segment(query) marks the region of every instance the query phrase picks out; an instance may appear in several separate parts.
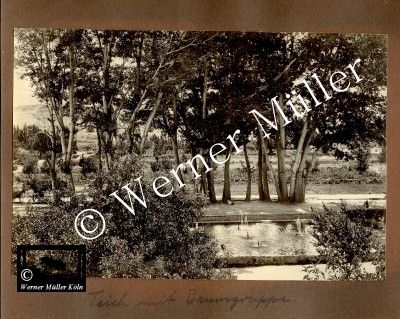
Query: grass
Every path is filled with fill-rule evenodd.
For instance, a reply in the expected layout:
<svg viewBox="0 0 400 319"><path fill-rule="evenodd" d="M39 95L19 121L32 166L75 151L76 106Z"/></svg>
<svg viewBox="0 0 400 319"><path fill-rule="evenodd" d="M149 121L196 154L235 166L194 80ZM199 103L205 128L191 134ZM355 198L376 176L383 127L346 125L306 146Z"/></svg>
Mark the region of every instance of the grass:
<svg viewBox="0 0 400 319"><path fill-rule="evenodd" d="M367 184L349 183L345 184L343 183L341 184L309 184L306 189L306 196L312 194L359 194L378 193L382 193L386 192L386 184ZM245 183L231 183L231 192L232 196L243 196L246 191L246 187L247 187ZM252 183L252 198L258 198L258 187L257 183ZM215 185L215 189L217 194L222 194L223 186L224 184L220 183ZM276 195L274 185L270 184L270 195Z"/></svg>

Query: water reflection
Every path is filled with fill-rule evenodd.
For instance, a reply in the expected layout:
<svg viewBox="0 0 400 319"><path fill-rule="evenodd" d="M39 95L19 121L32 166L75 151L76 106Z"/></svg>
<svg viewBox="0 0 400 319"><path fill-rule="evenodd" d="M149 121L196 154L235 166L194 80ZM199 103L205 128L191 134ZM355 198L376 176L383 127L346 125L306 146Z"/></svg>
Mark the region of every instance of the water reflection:
<svg viewBox="0 0 400 319"><path fill-rule="evenodd" d="M215 237L225 250L232 256L266 256L295 255L303 254L310 255L315 255L316 251L313 244L314 240L310 233L311 227L306 221L272 221L256 223L237 225L225 225L217 224L205 226Z"/></svg>

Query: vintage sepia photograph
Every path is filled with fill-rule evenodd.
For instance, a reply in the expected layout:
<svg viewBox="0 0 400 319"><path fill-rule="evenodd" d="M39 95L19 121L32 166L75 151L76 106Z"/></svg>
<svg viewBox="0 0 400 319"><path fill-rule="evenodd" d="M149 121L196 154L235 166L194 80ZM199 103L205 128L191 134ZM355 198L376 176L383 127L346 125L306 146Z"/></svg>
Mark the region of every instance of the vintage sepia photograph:
<svg viewBox="0 0 400 319"><path fill-rule="evenodd" d="M13 146L12 273L17 274L17 245L86 245L86 276L105 278L244 280L385 281L386 209L386 178L387 35L374 34L230 32L15 28L14 33ZM73 272L67 266L72 256L31 254L27 258L42 272Z"/></svg>

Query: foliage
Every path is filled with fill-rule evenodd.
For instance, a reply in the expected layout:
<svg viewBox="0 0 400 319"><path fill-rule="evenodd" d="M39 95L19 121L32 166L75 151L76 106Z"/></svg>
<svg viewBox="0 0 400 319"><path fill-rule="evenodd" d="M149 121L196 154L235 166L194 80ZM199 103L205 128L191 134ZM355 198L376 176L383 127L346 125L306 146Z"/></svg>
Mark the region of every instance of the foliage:
<svg viewBox="0 0 400 319"><path fill-rule="evenodd" d="M33 174L37 172L37 167L38 157L30 152L26 151L21 151L20 154L20 161L23 166L23 168L22 172L25 174Z"/></svg>
<svg viewBox="0 0 400 319"><path fill-rule="evenodd" d="M161 156L161 159L157 154L155 157L155 162L151 162L150 166L152 171L155 173L162 171L165 171L172 168L173 165L169 159L165 156Z"/></svg>
<svg viewBox="0 0 400 319"><path fill-rule="evenodd" d="M319 264L304 267L306 274L304 278L310 280L384 280L385 276L385 268L384 247L379 242L372 228L365 223L365 210L361 208L357 211L357 214L352 214L352 218L349 217L350 213L346 205L342 204L338 212L326 207L315 214L313 235L316 240L316 246L321 260L326 264L326 268L322 269ZM372 263L376 268L375 273L369 273L363 269L362 263L372 259Z"/></svg>
<svg viewBox="0 0 400 319"><path fill-rule="evenodd" d="M36 135L40 130L36 125L26 125L26 124L21 128L15 125L13 128L13 147L18 148L22 148L26 150L32 150L33 148L32 141L33 143L32 137Z"/></svg>
<svg viewBox="0 0 400 319"><path fill-rule="evenodd" d="M38 132L32 137L32 149L35 150L41 154L44 154L51 151L52 149L52 143L51 139L46 133L42 132Z"/></svg>
<svg viewBox="0 0 400 319"><path fill-rule="evenodd" d="M301 82L315 72L333 98L312 109L303 120L293 119L280 138L273 129L269 143L270 155L276 154L282 167L284 145L301 146L297 154L306 159L316 152L334 150L340 145L348 146L349 151L360 158L358 167L360 171L366 170L365 151L362 155L356 145L358 141L383 143L385 127L386 73L385 64L387 39L381 35L237 32L211 32L157 31L34 29L16 29L16 66L20 68L22 76L29 78L37 98L47 106L52 132L48 137L42 132L34 138L36 151L47 154L50 149L49 136L53 139L53 155L60 152L57 145L63 144L63 161L56 162L62 172L72 176L68 155L74 152L77 126L96 131L99 159L103 158L108 168L119 155L142 153L153 145L153 155L160 155L179 144L178 136L187 146L191 155L206 152L214 144L240 127L240 137L237 142L239 146L252 135L258 134L255 121L248 111L256 109L269 118L273 116L269 100L275 96L295 91L305 97L305 102L311 105L310 95ZM303 201L310 166L305 166L306 161L293 161L293 183L287 183L289 179L282 169L274 172L277 176L278 194L281 200ZM328 84L332 73L343 69L349 77L351 89L340 93L334 91ZM32 147L27 139L36 128L27 127L15 132L16 144L27 149ZM361 59L358 69L363 80L356 83L347 66L358 58ZM324 96L315 80L309 82L318 99L324 102ZM303 109L299 99L295 99L295 107ZM213 185L212 177L207 176L209 184ZM347 155L338 150L337 157ZM155 138L149 144L150 134ZM226 187L230 186L228 173ZM180 157L176 151L175 161ZM103 167L100 159L99 170Z"/></svg>
<svg viewBox="0 0 400 319"><path fill-rule="evenodd" d="M19 199L20 202L21 200L21 198L25 191L24 187L20 188L18 188L14 186L13 187L13 191L12 196L13 200L18 199Z"/></svg>
<svg viewBox="0 0 400 319"><path fill-rule="evenodd" d="M66 174L70 174L72 171L72 166L70 162L63 160L65 159L60 158L58 161L58 166L59 164L60 171Z"/></svg>
<svg viewBox="0 0 400 319"><path fill-rule="evenodd" d="M92 157L82 157L79 161L79 166L81 166L81 173L85 178L87 175L88 174L97 172L97 167L95 159Z"/></svg>
<svg viewBox="0 0 400 319"><path fill-rule="evenodd" d="M359 172L350 165L347 170L344 166L340 167L325 167L319 168L319 171L314 173L314 175L310 178L310 182L317 184L333 184L356 183L373 184L378 183L382 183L385 181L385 177L382 173L370 170L362 173Z"/></svg>
<svg viewBox="0 0 400 319"><path fill-rule="evenodd" d="M25 183L27 189L32 191L32 197L33 201L41 199L45 198L44 197L46 192L51 190L52 186L51 181L49 177L43 174L34 174L29 176Z"/></svg>
<svg viewBox="0 0 400 319"><path fill-rule="evenodd" d="M381 152L378 157L379 162L382 163L386 163L387 157L387 153L386 155L387 149L386 151L386 146L385 144L382 148Z"/></svg>
<svg viewBox="0 0 400 319"><path fill-rule="evenodd" d="M106 231L101 237L89 242L85 242L88 246L88 256L87 271L89 276L118 277L187 278L199 279L212 278L220 278L231 274L227 271L220 271L215 265L218 249L216 242L207 234L201 230L195 230L191 228L201 215L205 201L202 196L183 191L175 192L169 197L163 198L157 197L147 184L143 182L143 189L147 204L147 210L138 203L134 202L135 216L127 210L114 198L108 195L118 189L134 176L140 176L140 170L137 158L133 157L127 157L113 168L109 174L98 174L89 190L89 196L94 199L90 206L105 214L106 222ZM73 222L77 213L83 209L78 203L84 203L86 198L75 198L68 203L60 202L43 211L31 213L26 217L14 216L14 224L24 223L24 227L14 228L15 244L30 243L74 244L83 242L74 229Z"/></svg>
<svg viewBox="0 0 400 319"><path fill-rule="evenodd" d="M356 149L355 152L355 156L357 163L356 169L361 173L365 172L368 170L369 166L369 159L371 154L370 149L368 145L362 145L362 143L360 143Z"/></svg>

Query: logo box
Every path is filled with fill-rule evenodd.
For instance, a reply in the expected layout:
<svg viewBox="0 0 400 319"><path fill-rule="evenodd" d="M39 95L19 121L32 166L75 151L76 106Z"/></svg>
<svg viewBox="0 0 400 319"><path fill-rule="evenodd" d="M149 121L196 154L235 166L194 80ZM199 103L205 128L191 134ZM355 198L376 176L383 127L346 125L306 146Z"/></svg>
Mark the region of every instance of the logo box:
<svg viewBox="0 0 400 319"><path fill-rule="evenodd" d="M86 245L17 245L17 292L86 292Z"/></svg>

